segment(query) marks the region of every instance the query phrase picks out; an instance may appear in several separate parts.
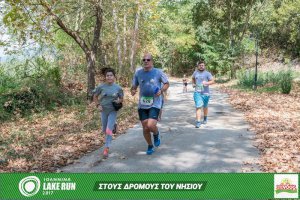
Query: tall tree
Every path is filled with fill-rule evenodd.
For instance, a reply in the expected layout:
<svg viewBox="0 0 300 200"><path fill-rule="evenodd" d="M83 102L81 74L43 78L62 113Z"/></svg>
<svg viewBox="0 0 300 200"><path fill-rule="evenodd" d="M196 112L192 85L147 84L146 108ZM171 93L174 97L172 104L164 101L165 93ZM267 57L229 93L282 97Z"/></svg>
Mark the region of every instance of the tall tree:
<svg viewBox="0 0 300 200"><path fill-rule="evenodd" d="M130 68L131 72L134 72L136 67L135 65L136 51L136 45L138 37L139 27L139 23L141 8L142 5L141 4L138 0L137 3L137 8L135 16L134 25L133 35L131 48L130 61Z"/></svg>
<svg viewBox="0 0 300 200"><path fill-rule="evenodd" d="M212 45L216 52L223 48L223 53L228 55L222 57L227 57L234 61L234 57L238 55L237 49L241 46L240 44L243 39L245 34L248 29L249 21L251 17L251 12L256 4L262 0L251 0L247 1L235 0L227 0L223 1L219 0L212 0L204 1L202 0L197 3L193 9L194 17L194 23L198 29L203 31L207 33L207 38L205 39L199 34L200 41L208 45ZM234 62L231 65L231 76L235 78L235 67Z"/></svg>
<svg viewBox="0 0 300 200"><path fill-rule="evenodd" d="M118 24L118 20L116 4L115 0L112 0L112 11L114 24L114 28L116 36L116 42L118 58L118 65L119 63L118 70L119 74L121 74L123 66L122 57L121 41L120 36L119 28Z"/></svg>

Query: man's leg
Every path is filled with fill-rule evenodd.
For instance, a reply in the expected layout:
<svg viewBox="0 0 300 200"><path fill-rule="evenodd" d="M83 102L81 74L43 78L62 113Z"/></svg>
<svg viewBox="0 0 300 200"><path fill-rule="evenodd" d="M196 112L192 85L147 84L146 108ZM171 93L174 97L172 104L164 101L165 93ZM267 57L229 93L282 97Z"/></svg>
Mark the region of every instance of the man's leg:
<svg viewBox="0 0 300 200"><path fill-rule="evenodd" d="M208 114L208 107L205 107L204 109L203 107L204 117L206 116L207 118Z"/></svg>
<svg viewBox="0 0 300 200"><path fill-rule="evenodd" d="M203 105L204 118L202 123L205 124L207 124L208 108L208 104L210 97L211 96L205 95L203 97L204 107Z"/></svg>
<svg viewBox="0 0 300 200"><path fill-rule="evenodd" d="M196 120L199 122L201 119L201 108L196 108Z"/></svg>
<svg viewBox="0 0 300 200"><path fill-rule="evenodd" d="M162 109L154 108L150 108L149 112L148 127L149 128L152 133L153 131L154 142L154 144L157 148L160 144L159 131L157 127L157 121L159 114L161 110Z"/></svg>
<svg viewBox="0 0 300 200"><path fill-rule="evenodd" d="M201 109L203 105L203 101L200 95L200 93L196 92L194 94L194 100L196 108L196 123L195 127L198 128L201 126Z"/></svg>
<svg viewBox="0 0 300 200"><path fill-rule="evenodd" d="M153 132L154 135L158 134L158 129L156 125L157 125L157 120L153 119L148 119L148 121L147 125L150 131Z"/></svg>
<svg viewBox="0 0 300 200"><path fill-rule="evenodd" d="M140 120L142 124L143 128L143 134L146 141L148 145L148 147L146 153L147 155L151 155L154 151L154 147L152 143L151 135L150 130L148 126L149 114L149 109L139 109L138 111Z"/></svg>
<svg viewBox="0 0 300 200"><path fill-rule="evenodd" d="M148 123L149 119L148 119L146 120L145 120L141 122L143 127L143 134L146 141L148 145L153 145L152 142L151 136L151 132L149 128L148 127Z"/></svg>

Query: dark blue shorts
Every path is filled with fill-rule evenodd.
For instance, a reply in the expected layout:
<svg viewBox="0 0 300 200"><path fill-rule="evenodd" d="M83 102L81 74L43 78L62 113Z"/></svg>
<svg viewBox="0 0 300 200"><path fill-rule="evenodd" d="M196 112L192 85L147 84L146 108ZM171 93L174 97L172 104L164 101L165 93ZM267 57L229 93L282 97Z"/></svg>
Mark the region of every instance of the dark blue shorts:
<svg viewBox="0 0 300 200"><path fill-rule="evenodd" d="M138 112L140 121L143 121L147 119L151 119L149 118L157 120L159 115L160 109L153 107L149 108L151 109L138 109Z"/></svg>

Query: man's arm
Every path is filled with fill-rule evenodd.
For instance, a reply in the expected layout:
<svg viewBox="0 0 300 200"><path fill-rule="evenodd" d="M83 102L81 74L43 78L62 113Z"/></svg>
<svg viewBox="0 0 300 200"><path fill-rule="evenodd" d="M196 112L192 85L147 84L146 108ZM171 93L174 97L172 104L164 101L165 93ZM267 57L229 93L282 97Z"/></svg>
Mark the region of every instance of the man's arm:
<svg viewBox="0 0 300 200"><path fill-rule="evenodd" d="M164 92L166 92L169 87L169 82L165 82L167 83L164 83L163 87L154 95L159 96Z"/></svg>
<svg viewBox="0 0 300 200"><path fill-rule="evenodd" d="M133 77L132 84L132 86L130 90L131 91L131 95L134 96L136 94L137 90L139 84L137 76L138 71L136 71Z"/></svg>
<svg viewBox="0 0 300 200"><path fill-rule="evenodd" d="M203 85L207 86L210 85L214 84L215 82L213 77L209 77L212 78L208 81L203 81Z"/></svg>
<svg viewBox="0 0 300 200"><path fill-rule="evenodd" d="M162 92L166 92L169 87L169 82L168 82L164 84L162 88L161 87Z"/></svg>
<svg viewBox="0 0 300 200"><path fill-rule="evenodd" d="M192 77L192 86L195 87L196 85L196 81L194 77Z"/></svg>
<svg viewBox="0 0 300 200"><path fill-rule="evenodd" d="M211 85L215 83L215 81L213 77L209 82L208 80L208 85Z"/></svg>
<svg viewBox="0 0 300 200"><path fill-rule="evenodd" d="M131 95L134 96L136 94L137 90L137 86L132 86L130 90L131 91Z"/></svg>

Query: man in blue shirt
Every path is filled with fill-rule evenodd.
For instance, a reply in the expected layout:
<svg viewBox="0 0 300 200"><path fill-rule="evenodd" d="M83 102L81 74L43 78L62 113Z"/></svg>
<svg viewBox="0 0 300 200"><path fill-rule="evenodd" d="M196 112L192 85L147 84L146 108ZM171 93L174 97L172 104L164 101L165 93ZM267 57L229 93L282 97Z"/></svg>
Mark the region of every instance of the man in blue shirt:
<svg viewBox="0 0 300 200"><path fill-rule="evenodd" d="M168 78L160 69L154 68L153 63L152 55L147 53L143 57L143 69L137 70L133 78L132 83L131 94L134 95L136 94L138 86L140 87L139 99L138 110L139 118L142 124L144 137L148 145L147 154L150 155L154 152L154 148L155 145L157 148L160 144L160 140L159 131L157 127L157 122L159 115L160 110L162 107L162 102L163 98L161 94L167 90L169 86ZM154 147L151 136L151 132L153 132L154 141Z"/></svg>
<svg viewBox="0 0 300 200"><path fill-rule="evenodd" d="M195 88L194 97L195 104L196 108L196 126L194 127L199 128L201 125L201 120L200 122L201 116L201 109L203 106L204 115L204 119L202 123L205 124L207 123L208 108L208 104L210 96L209 89L209 85L213 84L214 83L214 79L211 73L205 70L205 65L204 61L199 61L197 64L197 70L193 73L192 78L193 87Z"/></svg>

